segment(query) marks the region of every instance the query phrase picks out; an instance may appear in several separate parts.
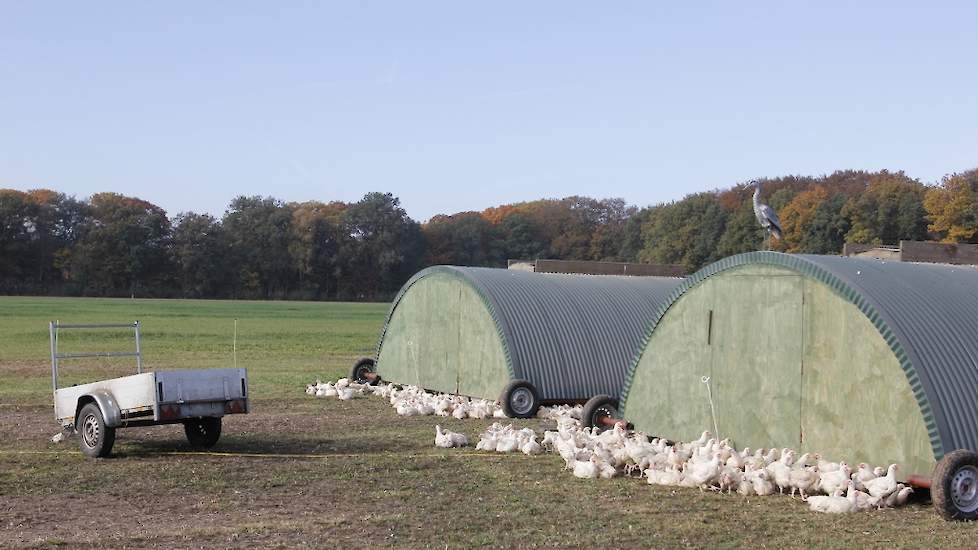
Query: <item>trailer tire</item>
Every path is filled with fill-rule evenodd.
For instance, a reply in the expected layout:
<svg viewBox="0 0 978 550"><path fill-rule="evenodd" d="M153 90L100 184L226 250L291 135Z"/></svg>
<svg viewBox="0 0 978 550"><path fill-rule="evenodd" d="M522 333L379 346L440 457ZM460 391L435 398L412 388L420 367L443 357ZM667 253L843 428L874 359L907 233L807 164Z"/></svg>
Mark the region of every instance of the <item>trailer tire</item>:
<svg viewBox="0 0 978 550"><path fill-rule="evenodd" d="M970 521L978 519L978 454L965 450L956 450L945 455L937 464L934 471L931 487L931 498L936 511L940 516L946 520Z"/></svg>
<svg viewBox="0 0 978 550"><path fill-rule="evenodd" d="M499 400L506 415L511 418L531 418L535 416L540 406L540 401L539 394L536 389L529 381L521 379L517 379L511 381L503 390Z"/></svg>
<svg viewBox="0 0 978 550"><path fill-rule="evenodd" d="M350 376L350 380L360 384L376 385L380 380L379 376L372 377L368 379L365 375L369 373L374 373L375 361L373 358L365 357L358 360L352 368Z"/></svg>
<svg viewBox="0 0 978 550"><path fill-rule="evenodd" d="M203 418L192 419L184 421L184 427L187 438L191 446L196 449L210 449L217 443L221 433L222 421L221 417L201 417Z"/></svg>
<svg viewBox="0 0 978 550"><path fill-rule="evenodd" d="M618 414L618 401L614 398L608 395L597 395L588 400L583 407L582 416L582 422L585 427L593 428L596 427L603 430L608 428L600 422L600 417L616 417Z"/></svg>
<svg viewBox="0 0 978 550"><path fill-rule="evenodd" d="M82 407L76 419L76 430L79 435L79 446L82 453L89 458L103 458L110 455L115 439L115 428L106 426L103 413L95 402L86 404Z"/></svg>

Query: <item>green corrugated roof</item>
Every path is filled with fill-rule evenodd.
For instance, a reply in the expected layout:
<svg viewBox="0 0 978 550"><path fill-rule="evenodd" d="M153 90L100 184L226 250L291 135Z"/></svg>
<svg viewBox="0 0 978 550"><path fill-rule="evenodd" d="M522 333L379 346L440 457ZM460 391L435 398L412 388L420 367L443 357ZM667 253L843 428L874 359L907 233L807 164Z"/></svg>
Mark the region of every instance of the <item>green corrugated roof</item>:
<svg viewBox="0 0 978 550"><path fill-rule="evenodd" d="M629 363L642 343L644 327L681 280L676 278L608 276L537 273L513 270L471 267L435 266L421 271L407 282L395 298L377 348L378 359L387 325L402 298L416 282L431 274L442 273L458 277L478 292L497 326L512 377L526 379L536 386L544 400L569 400L586 399L598 394L619 395Z"/></svg>
<svg viewBox="0 0 978 550"><path fill-rule="evenodd" d="M961 448L978 451L978 306L978 267L904 263L850 257L784 254L775 252L752 252L726 258L703 268L683 281L659 307L645 331L642 349L646 346L657 324L676 300L705 279L734 267L750 264L765 264L789 268L822 282L859 309L872 322L898 359L917 400L929 434L935 457L939 459L947 452ZM622 394L622 409L626 409L629 390L642 353L641 349L631 360Z"/></svg>

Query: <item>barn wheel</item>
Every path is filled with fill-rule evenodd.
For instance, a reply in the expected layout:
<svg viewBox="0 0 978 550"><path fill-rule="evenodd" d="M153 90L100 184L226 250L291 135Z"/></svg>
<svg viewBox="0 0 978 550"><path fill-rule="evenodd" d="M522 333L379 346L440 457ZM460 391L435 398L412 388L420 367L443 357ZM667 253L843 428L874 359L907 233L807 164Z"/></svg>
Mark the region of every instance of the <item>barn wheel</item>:
<svg viewBox="0 0 978 550"><path fill-rule="evenodd" d="M602 418L616 418L618 414L617 406L619 401L608 395L597 395L588 400L584 406L582 414L582 422L587 427L596 427L603 430L609 427L602 422Z"/></svg>
<svg viewBox="0 0 978 550"><path fill-rule="evenodd" d="M357 383L362 384L376 385L380 380L380 376L368 376L368 374L373 374L375 366L375 359L366 357L358 360L353 367L350 375L350 379Z"/></svg>
<svg viewBox="0 0 978 550"><path fill-rule="evenodd" d="M214 446L220 437L222 425L222 419L219 417L203 417L184 421L185 433L189 442L194 449L208 449Z"/></svg>
<svg viewBox="0 0 978 550"><path fill-rule="evenodd" d="M81 452L86 456L92 458L99 458L108 456L111 452L115 439L115 428L106 426L103 414L97 404L89 403L82 407L76 419L76 429L79 434L79 444Z"/></svg>
<svg viewBox="0 0 978 550"><path fill-rule="evenodd" d="M978 454L965 450L957 450L945 455L938 463L935 468L931 488L931 495L934 506L938 514L946 520L954 520L969 521L978 519Z"/></svg>
<svg viewBox="0 0 978 550"><path fill-rule="evenodd" d="M520 379L511 381L502 392L499 400L502 405L504 413L509 417L514 418L531 418L535 416L540 406L540 400L539 395L536 389L530 382Z"/></svg>

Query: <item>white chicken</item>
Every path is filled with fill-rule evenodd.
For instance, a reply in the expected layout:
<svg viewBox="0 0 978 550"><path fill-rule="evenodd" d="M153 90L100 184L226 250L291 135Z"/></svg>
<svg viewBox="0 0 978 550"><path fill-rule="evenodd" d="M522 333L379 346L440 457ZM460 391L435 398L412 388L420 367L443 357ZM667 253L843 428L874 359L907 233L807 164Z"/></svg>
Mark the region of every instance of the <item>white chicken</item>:
<svg viewBox="0 0 978 550"><path fill-rule="evenodd" d="M863 482L867 493L876 498L883 498L894 492L897 488L896 472L900 467L896 464L891 464L889 467L885 476L880 477Z"/></svg>
<svg viewBox="0 0 978 550"><path fill-rule="evenodd" d="M914 492L913 489L902 484L898 484L898 488L885 499L884 502L885 506L892 507L903 506L908 502L910 495Z"/></svg>
<svg viewBox="0 0 978 550"><path fill-rule="evenodd" d="M408 417L418 415L418 410L413 404L405 402L399 402L395 409L396 413L400 416L404 416Z"/></svg>
<svg viewBox="0 0 978 550"><path fill-rule="evenodd" d="M818 468L819 474L819 479L818 488L825 493L830 495L846 486L850 480L851 471L847 463L844 461L837 465L834 464L830 470L824 470L820 467Z"/></svg>
<svg viewBox="0 0 978 550"><path fill-rule="evenodd" d="M535 435L520 447L520 451L524 454L529 455L537 455L542 453L543 449L541 445L536 441Z"/></svg>
<svg viewBox="0 0 978 550"><path fill-rule="evenodd" d="M508 453L516 451L520 449L520 441L514 433L507 433L501 434L497 440L495 451L502 453Z"/></svg>
<svg viewBox="0 0 978 550"><path fill-rule="evenodd" d="M588 461L576 461L573 468L573 476L584 479L590 479L597 478L599 474L599 469L597 459L592 456Z"/></svg>
<svg viewBox="0 0 978 550"><path fill-rule="evenodd" d="M770 464L767 468L770 478L778 488L779 492L783 493L785 488L790 488L791 474L792 466L794 462L794 451L788 449L787 452L782 453L780 458Z"/></svg>
<svg viewBox="0 0 978 550"><path fill-rule="evenodd" d="M645 471L649 484L654 484L668 486L674 486L679 485L682 479L682 475L679 469L672 466L664 470L649 469Z"/></svg>
<svg viewBox="0 0 978 550"><path fill-rule="evenodd" d="M877 508L877 499L862 491L856 490L855 492L856 504L858 511L864 511ZM853 479L853 482L854 487L856 483Z"/></svg>
<svg viewBox="0 0 978 550"><path fill-rule="evenodd" d="M865 463L860 463L857 468L856 472L851 475L854 482L856 489L860 491L865 491L864 482L877 478L879 476Z"/></svg>
<svg viewBox="0 0 978 550"><path fill-rule="evenodd" d="M839 496L813 496L808 498L809 507L812 511L826 513L851 513L857 511L855 490L853 482L850 480L848 484L847 496L843 497Z"/></svg>
<svg viewBox="0 0 978 550"><path fill-rule="evenodd" d="M712 459L707 462L698 463L692 462L687 463L688 468L683 473L683 486L704 488L715 480L719 476L720 468L720 455L715 455Z"/></svg>
<svg viewBox="0 0 978 550"><path fill-rule="evenodd" d="M822 474L829 472L833 472L839 470L845 462L837 463L824 460L820 454L816 453L814 456L819 473Z"/></svg>
<svg viewBox="0 0 978 550"><path fill-rule="evenodd" d="M436 433L434 441L436 447L446 448L461 447L468 445L468 438L463 434L442 429L439 424L435 426Z"/></svg>
<svg viewBox="0 0 978 550"><path fill-rule="evenodd" d="M765 496L772 495L775 490L775 484L768 479L768 473L765 469L760 469L747 476L750 482L754 493L759 496Z"/></svg>
<svg viewBox="0 0 978 550"><path fill-rule="evenodd" d="M789 484L791 488L791 497L795 495L796 490L799 492L803 500L807 499L807 493L813 488L817 486L819 479L819 474L815 468L801 465L799 465L790 469L789 478Z"/></svg>

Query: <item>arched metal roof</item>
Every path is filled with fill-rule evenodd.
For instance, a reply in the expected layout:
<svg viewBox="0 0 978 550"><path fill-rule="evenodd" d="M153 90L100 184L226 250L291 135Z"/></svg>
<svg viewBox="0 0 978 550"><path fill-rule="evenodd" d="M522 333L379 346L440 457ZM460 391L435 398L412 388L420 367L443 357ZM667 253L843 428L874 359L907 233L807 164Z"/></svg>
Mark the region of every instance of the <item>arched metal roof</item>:
<svg viewBox="0 0 978 550"><path fill-rule="evenodd" d="M961 448L978 451L978 267L893 262L862 258L812 255L795 255L772 252L751 252L726 258L705 267L684 280L660 307L645 331L644 340L646 345L655 327L672 304L690 289L705 279L729 269L746 264L765 264L788 268L812 277L833 289L836 293L856 306L876 327L899 361L920 407L936 459L940 459L947 452ZM622 401L627 403L627 393L643 351L639 350L629 367Z"/></svg>
<svg viewBox="0 0 978 550"><path fill-rule="evenodd" d="M539 273L494 268L434 266L417 273L402 288L394 300L377 347L378 357L387 327L402 297L416 282L432 274L441 273L458 277L477 291L494 320L501 339L511 376L516 379L527 379L537 387L543 400L573 400L586 399L598 394L619 396L628 366L642 344L645 327L660 306L682 280L677 278L580 275Z"/></svg>

